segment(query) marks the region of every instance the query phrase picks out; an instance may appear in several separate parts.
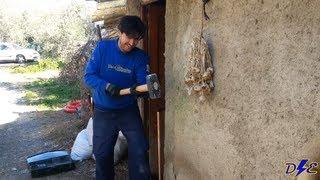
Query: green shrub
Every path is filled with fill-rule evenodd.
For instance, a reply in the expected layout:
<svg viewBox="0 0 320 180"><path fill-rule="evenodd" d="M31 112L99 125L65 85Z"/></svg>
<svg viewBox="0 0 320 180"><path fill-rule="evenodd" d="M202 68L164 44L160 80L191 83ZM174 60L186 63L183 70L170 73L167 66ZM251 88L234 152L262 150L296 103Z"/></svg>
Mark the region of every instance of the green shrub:
<svg viewBox="0 0 320 180"><path fill-rule="evenodd" d="M79 47L87 41L89 36L93 33L94 26L91 22L90 17L84 4L79 2L67 3L53 11L49 11L45 9L34 12L33 8L28 8L16 13L11 13L10 9L15 8L12 3L1 2L0 5L0 41L13 42L25 47L31 47L36 44L36 50L40 53L42 57L61 57L66 58L73 54ZM5 1L15 1L13 0L2 0Z"/></svg>
<svg viewBox="0 0 320 180"><path fill-rule="evenodd" d="M26 104L39 106L41 108L50 109L54 108L63 107L68 101L76 99L80 97L80 92L79 83L69 84L66 83L57 78L51 78L53 79L40 80L31 82L23 86L26 90L26 92L24 98Z"/></svg>
<svg viewBox="0 0 320 180"><path fill-rule="evenodd" d="M21 66L13 67L11 70L12 73L32 73L39 72L47 70L61 70L61 69L64 65L64 61L61 59L45 58L47 59L40 60L37 62L29 63L24 66Z"/></svg>

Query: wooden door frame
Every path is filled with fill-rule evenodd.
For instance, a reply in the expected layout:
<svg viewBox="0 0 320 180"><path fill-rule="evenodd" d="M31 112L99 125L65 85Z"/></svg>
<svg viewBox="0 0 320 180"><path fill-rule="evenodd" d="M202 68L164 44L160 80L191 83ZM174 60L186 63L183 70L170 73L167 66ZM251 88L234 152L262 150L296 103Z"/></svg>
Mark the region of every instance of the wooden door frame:
<svg viewBox="0 0 320 180"><path fill-rule="evenodd" d="M145 37L143 41L143 47L150 57L150 68L151 72L157 74L160 82L161 90L161 98L154 100L146 100L144 104L144 120L146 123L146 129L149 140L149 160L153 179L163 179L164 153L163 154L164 141L165 109L165 81L164 66L165 60L164 56L165 46L165 2L161 1L142 6L141 13L141 17L144 22L148 27L147 35ZM160 128L160 152L158 150L158 128ZM160 153L160 161L159 161L158 157L158 153Z"/></svg>

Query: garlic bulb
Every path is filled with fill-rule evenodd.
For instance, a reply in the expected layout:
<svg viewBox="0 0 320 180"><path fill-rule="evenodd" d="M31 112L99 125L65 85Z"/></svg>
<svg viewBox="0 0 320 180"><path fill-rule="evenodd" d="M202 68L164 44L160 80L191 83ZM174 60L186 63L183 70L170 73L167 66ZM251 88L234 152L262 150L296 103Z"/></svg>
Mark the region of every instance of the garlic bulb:
<svg viewBox="0 0 320 180"><path fill-rule="evenodd" d="M206 99L206 98L214 88L213 79L213 74L214 72L208 47L203 37L199 38L195 37L192 43L190 56L189 58L187 72L185 76L185 84L187 85L188 95L195 94L199 97L199 101L203 103Z"/></svg>

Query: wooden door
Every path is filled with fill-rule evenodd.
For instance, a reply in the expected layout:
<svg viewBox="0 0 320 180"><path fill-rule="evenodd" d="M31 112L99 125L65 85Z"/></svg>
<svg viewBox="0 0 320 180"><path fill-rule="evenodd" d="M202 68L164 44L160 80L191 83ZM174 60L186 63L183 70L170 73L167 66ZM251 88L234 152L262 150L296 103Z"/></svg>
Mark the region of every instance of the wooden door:
<svg viewBox="0 0 320 180"><path fill-rule="evenodd" d="M150 66L151 72L157 74L160 82L161 90L161 98L154 100L148 100L145 102L144 111L145 122L147 122L146 128L149 139L150 148L149 151L149 158L151 170L154 179L163 178L163 168L164 160L163 153L164 137L165 103L165 81L164 66L165 60L164 56L165 44L165 4L162 0L161 2L153 3L143 6L142 11L142 18L148 27L148 31L146 36L143 42L144 48L150 57ZM160 159L158 158L160 155ZM159 136L160 131L160 138Z"/></svg>

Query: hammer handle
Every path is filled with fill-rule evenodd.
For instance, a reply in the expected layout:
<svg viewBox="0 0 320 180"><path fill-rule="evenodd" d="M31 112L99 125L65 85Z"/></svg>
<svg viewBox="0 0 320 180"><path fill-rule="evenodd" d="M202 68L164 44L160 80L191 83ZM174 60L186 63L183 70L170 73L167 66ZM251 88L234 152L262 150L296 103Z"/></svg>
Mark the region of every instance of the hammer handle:
<svg viewBox="0 0 320 180"><path fill-rule="evenodd" d="M143 84L145 85L141 85L136 87L136 91L141 92L147 92L148 90L147 84ZM125 88L127 89L121 89L120 91L120 95L129 95L130 93L130 88Z"/></svg>

